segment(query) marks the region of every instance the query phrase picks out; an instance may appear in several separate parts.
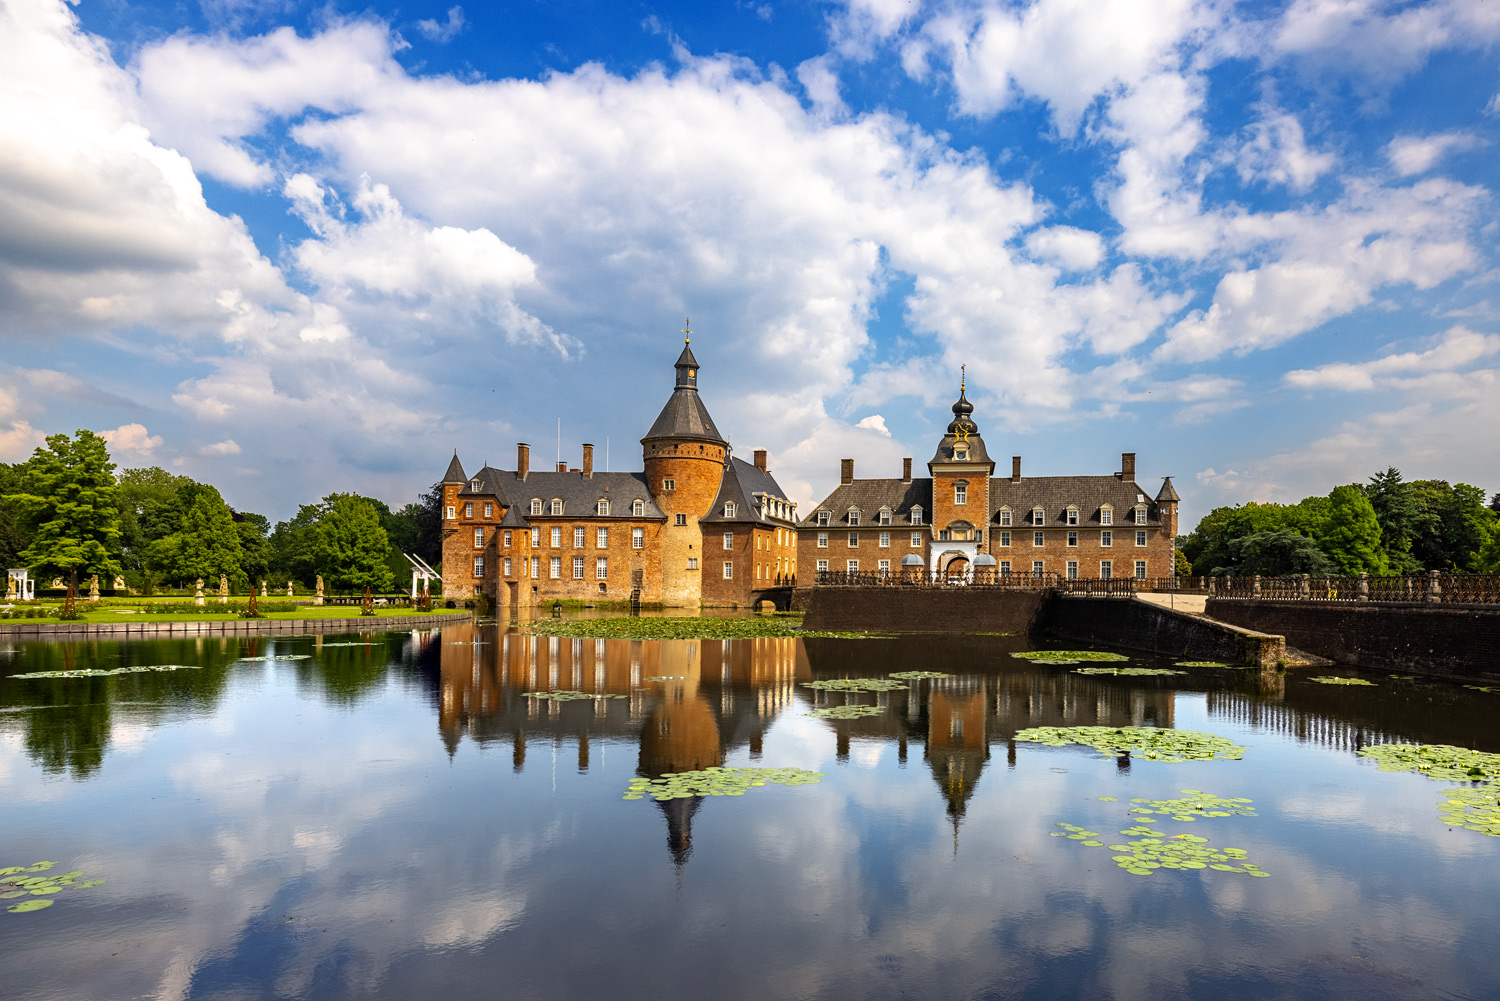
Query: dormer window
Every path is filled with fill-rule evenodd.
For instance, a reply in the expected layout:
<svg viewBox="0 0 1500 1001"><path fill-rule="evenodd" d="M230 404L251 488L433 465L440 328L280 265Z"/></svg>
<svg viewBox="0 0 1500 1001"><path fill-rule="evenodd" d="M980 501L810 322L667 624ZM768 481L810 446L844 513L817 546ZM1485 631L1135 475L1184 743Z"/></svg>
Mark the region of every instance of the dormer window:
<svg viewBox="0 0 1500 1001"><path fill-rule="evenodd" d="M596 505L596 514L599 516L608 516L610 513L610 503L608 499L599 499Z"/></svg>
<svg viewBox="0 0 1500 1001"><path fill-rule="evenodd" d="M954 449L954 459L962 461L968 459L968 450L966 446L958 445Z"/></svg>
<svg viewBox="0 0 1500 1001"><path fill-rule="evenodd" d="M633 500L631 512L633 516L640 517L644 515L644 504L643 500L638 499L634 501Z"/></svg>
<svg viewBox="0 0 1500 1001"><path fill-rule="evenodd" d="M560 499L553 499L551 502L551 506L550 513L554 516L559 516L563 514L564 508L564 502Z"/></svg>
<svg viewBox="0 0 1500 1001"><path fill-rule="evenodd" d="M1040 525L1044 523L1045 519L1044 509L1040 506L1032 508L1032 523L1035 525Z"/></svg>
<svg viewBox="0 0 1500 1001"><path fill-rule="evenodd" d="M477 492L480 490L480 481L476 479L472 480L470 485L472 491Z"/></svg>
<svg viewBox="0 0 1500 1001"><path fill-rule="evenodd" d="M920 505L911 507L910 516L911 525L919 525L923 523L923 509Z"/></svg>
<svg viewBox="0 0 1500 1001"><path fill-rule="evenodd" d="M543 512L543 501L540 499L532 499L530 503L530 514L534 516L540 516Z"/></svg>
<svg viewBox="0 0 1500 1001"><path fill-rule="evenodd" d="M724 517L728 518L732 518L736 516L736 505L732 502L725 502L723 510Z"/></svg>
<svg viewBox="0 0 1500 1001"><path fill-rule="evenodd" d="M891 510L887 507L882 507L879 513L878 518L880 525L891 525Z"/></svg>
<svg viewBox="0 0 1500 1001"><path fill-rule="evenodd" d="M818 526L827 526L830 522L830 512L823 510L817 512L816 518Z"/></svg>
<svg viewBox="0 0 1500 1001"><path fill-rule="evenodd" d="M1012 511L1007 507L1003 507L999 513L999 524L1004 527L1008 527L1012 525Z"/></svg>
<svg viewBox="0 0 1500 1001"><path fill-rule="evenodd" d="M1066 515L1066 523L1071 526L1076 526L1079 522L1079 512L1077 507L1071 505L1067 508Z"/></svg>
<svg viewBox="0 0 1500 1001"><path fill-rule="evenodd" d="M1147 519L1147 508L1145 504L1137 504L1135 507L1135 520L1136 524L1144 524Z"/></svg>
<svg viewBox="0 0 1500 1001"><path fill-rule="evenodd" d="M1112 525L1112 507L1105 505L1100 508L1100 524L1105 526Z"/></svg>
<svg viewBox="0 0 1500 1001"><path fill-rule="evenodd" d="M960 480L955 482L954 487L954 505L966 505L967 501L967 481Z"/></svg>
<svg viewBox="0 0 1500 1001"><path fill-rule="evenodd" d="M861 511L856 507L851 507L848 512L848 524L852 526L858 526L860 523Z"/></svg>

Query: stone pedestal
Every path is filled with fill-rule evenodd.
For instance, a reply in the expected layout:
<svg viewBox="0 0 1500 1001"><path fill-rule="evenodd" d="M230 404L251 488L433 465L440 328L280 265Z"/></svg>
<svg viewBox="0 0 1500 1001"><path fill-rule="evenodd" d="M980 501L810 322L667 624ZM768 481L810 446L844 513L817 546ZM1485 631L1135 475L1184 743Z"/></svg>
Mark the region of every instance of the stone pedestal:
<svg viewBox="0 0 1500 1001"><path fill-rule="evenodd" d="M197 606L203 606L205 603L204 590L204 582L202 578L198 578L195 583L195 591L194 604Z"/></svg>

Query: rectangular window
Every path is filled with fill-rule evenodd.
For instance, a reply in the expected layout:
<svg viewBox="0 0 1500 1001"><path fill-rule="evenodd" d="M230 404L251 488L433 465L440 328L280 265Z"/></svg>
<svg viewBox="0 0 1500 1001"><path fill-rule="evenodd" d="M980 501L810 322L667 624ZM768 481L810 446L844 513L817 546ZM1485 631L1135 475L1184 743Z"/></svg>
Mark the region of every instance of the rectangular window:
<svg viewBox="0 0 1500 1001"><path fill-rule="evenodd" d="M484 544L484 528L474 528L474 546L477 548L482 548Z"/></svg>
<svg viewBox="0 0 1500 1001"><path fill-rule="evenodd" d="M1100 510L1100 523L1103 525L1112 525L1112 509L1106 507Z"/></svg>
<svg viewBox="0 0 1500 1001"><path fill-rule="evenodd" d="M1033 547L1041 547L1044 543L1044 533L1040 531L1033 532Z"/></svg>
<svg viewBox="0 0 1500 1001"><path fill-rule="evenodd" d="M722 548L725 550L733 550L733 532L724 532L722 538Z"/></svg>
<svg viewBox="0 0 1500 1001"><path fill-rule="evenodd" d="M540 557L532 557L530 563L530 575L532 579L540 579Z"/></svg>
<svg viewBox="0 0 1500 1001"><path fill-rule="evenodd" d="M1112 530L1103 530L1100 534L1100 546L1106 548L1112 548Z"/></svg>
<svg viewBox="0 0 1500 1001"><path fill-rule="evenodd" d="M540 548L540 528L534 526L531 530L531 546L534 548Z"/></svg>
<svg viewBox="0 0 1500 1001"><path fill-rule="evenodd" d="M889 548L890 544L890 532L881 532L879 535L879 548Z"/></svg>
<svg viewBox="0 0 1500 1001"><path fill-rule="evenodd" d="M1078 562L1070 560L1066 564L1066 573L1067 579L1074 580L1078 579Z"/></svg>
<svg viewBox="0 0 1500 1001"><path fill-rule="evenodd" d="M1005 548L1011 546L1011 533L1008 531L1001 531L1000 536L1000 547Z"/></svg>
<svg viewBox="0 0 1500 1001"><path fill-rule="evenodd" d="M1100 579L1112 579L1112 561L1108 560L1104 560L1100 562Z"/></svg>
<svg viewBox="0 0 1500 1001"><path fill-rule="evenodd" d="M530 514L537 517L543 513L542 501L539 499L533 498L530 503Z"/></svg>
<svg viewBox="0 0 1500 1001"><path fill-rule="evenodd" d="M675 480L671 478L663 479L662 487L663 491L671 491L675 490Z"/></svg>
<svg viewBox="0 0 1500 1001"><path fill-rule="evenodd" d="M891 525L891 512L887 509L882 509L879 513L879 524L884 525Z"/></svg>
<svg viewBox="0 0 1500 1001"><path fill-rule="evenodd" d="M560 526L552 526L550 534L551 548L560 548L562 544L562 530Z"/></svg>
<svg viewBox="0 0 1500 1001"><path fill-rule="evenodd" d="M1039 578L1043 576L1044 572L1044 561L1032 561L1032 573L1033 577Z"/></svg>
<svg viewBox="0 0 1500 1001"><path fill-rule="evenodd" d="M957 484L955 487L954 501L955 505L966 505L967 493L967 484Z"/></svg>
<svg viewBox="0 0 1500 1001"><path fill-rule="evenodd" d="M726 560L723 564L723 578L728 580L733 578L733 563Z"/></svg>
<svg viewBox="0 0 1500 1001"><path fill-rule="evenodd" d="M822 526L828 525L830 520L830 512L826 511L819 511L817 514L817 525Z"/></svg>
<svg viewBox="0 0 1500 1001"><path fill-rule="evenodd" d="M697 558L688 558L687 563L687 569L692 570L697 570L699 567L699 562Z"/></svg>
<svg viewBox="0 0 1500 1001"><path fill-rule="evenodd" d="M469 502L464 505L464 517L473 517L473 502Z"/></svg>
<svg viewBox="0 0 1500 1001"><path fill-rule="evenodd" d="M503 546L506 548L511 548L513 543L513 534L511 530L505 530L503 533Z"/></svg>
<svg viewBox="0 0 1500 1001"><path fill-rule="evenodd" d="M474 576L481 579L484 575L484 556L476 556L474 559Z"/></svg>
<svg viewBox="0 0 1500 1001"><path fill-rule="evenodd" d="M1134 562L1134 575L1136 579L1142 580L1146 579L1147 569L1147 561L1143 560L1138 560Z"/></svg>
<svg viewBox="0 0 1500 1001"><path fill-rule="evenodd" d="M551 500L551 514L555 516L561 516L564 512L564 505L562 500L558 499Z"/></svg>
<svg viewBox="0 0 1500 1001"><path fill-rule="evenodd" d="M679 527L686 526L687 522L686 513L678 513L675 516L674 524Z"/></svg>
<svg viewBox="0 0 1500 1001"><path fill-rule="evenodd" d="M1067 534L1067 545L1070 547L1076 547L1078 544L1078 533L1075 531L1069 531Z"/></svg>
<svg viewBox="0 0 1500 1001"><path fill-rule="evenodd" d="M550 579L561 579L562 561L560 557L551 557L549 560L549 571Z"/></svg>
<svg viewBox="0 0 1500 1001"><path fill-rule="evenodd" d="M855 532L850 532L848 535L848 540L847 545L851 548L855 548L858 546L859 538L859 533Z"/></svg>
<svg viewBox="0 0 1500 1001"><path fill-rule="evenodd" d="M1044 523L1045 517L1043 508L1039 506L1032 509L1032 523L1035 525L1039 525Z"/></svg>
<svg viewBox="0 0 1500 1001"><path fill-rule="evenodd" d="M914 506L910 512L910 522L914 525L919 525L923 523L923 509L919 506Z"/></svg>
<svg viewBox="0 0 1500 1001"><path fill-rule="evenodd" d="M890 569L890 561L887 559L878 560L878 571L881 576L888 576Z"/></svg>
<svg viewBox="0 0 1500 1001"><path fill-rule="evenodd" d="M509 556L503 559L503 571L505 576L508 577L512 576L512 560Z"/></svg>
<svg viewBox="0 0 1500 1001"><path fill-rule="evenodd" d="M856 559L846 560L846 568L848 573L857 573L859 569L859 561Z"/></svg>
<svg viewBox="0 0 1500 1001"><path fill-rule="evenodd" d="M828 560L825 559L816 561L816 570L819 572L826 572L828 569Z"/></svg>
<svg viewBox="0 0 1500 1001"><path fill-rule="evenodd" d="M608 577L608 560L604 557L600 557L596 559L596 579L605 581Z"/></svg>
<svg viewBox="0 0 1500 1001"><path fill-rule="evenodd" d="M1008 509L1003 509L1000 514L1000 524L1003 526L1012 526L1012 512Z"/></svg>
<svg viewBox="0 0 1500 1001"><path fill-rule="evenodd" d="M1011 574L1011 561L1007 560L999 561L1000 577L1009 577Z"/></svg>
<svg viewBox="0 0 1500 1001"><path fill-rule="evenodd" d="M573 533L573 548L583 548L586 544L586 529L583 527L575 527Z"/></svg>
<svg viewBox="0 0 1500 1001"><path fill-rule="evenodd" d="M861 513L857 510L852 509L848 515L848 523L852 526L856 526L860 524Z"/></svg>
<svg viewBox="0 0 1500 1001"><path fill-rule="evenodd" d="M585 572L585 557L574 557L572 563L572 573L573 579L584 580Z"/></svg>
<svg viewBox="0 0 1500 1001"><path fill-rule="evenodd" d="M910 539L910 547L915 548L920 548L922 545L922 533L918 532L912 532Z"/></svg>
<svg viewBox="0 0 1500 1001"><path fill-rule="evenodd" d="M1135 533L1135 545L1138 547L1145 547L1147 544L1147 532L1143 530L1140 530Z"/></svg>
<svg viewBox="0 0 1500 1001"><path fill-rule="evenodd" d="M487 501L484 505L484 514L486 518L493 517L493 503Z"/></svg>
<svg viewBox="0 0 1500 1001"><path fill-rule="evenodd" d="M1076 508L1069 508L1067 511L1067 524L1072 525L1077 525L1079 522L1079 514Z"/></svg>
<svg viewBox="0 0 1500 1001"><path fill-rule="evenodd" d="M644 548L644 530L641 528L633 528L631 534L631 543L632 549L640 550Z"/></svg>
<svg viewBox="0 0 1500 1001"><path fill-rule="evenodd" d="M819 532L817 535L817 548L828 548L828 532Z"/></svg>
<svg viewBox="0 0 1500 1001"><path fill-rule="evenodd" d="M446 506L446 519L455 519L455 506Z"/></svg>
<svg viewBox="0 0 1500 1001"><path fill-rule="evenodd" d="M600 527L596 529L596 548L601 549L607 549L609 545L609 527Z"/></svg>

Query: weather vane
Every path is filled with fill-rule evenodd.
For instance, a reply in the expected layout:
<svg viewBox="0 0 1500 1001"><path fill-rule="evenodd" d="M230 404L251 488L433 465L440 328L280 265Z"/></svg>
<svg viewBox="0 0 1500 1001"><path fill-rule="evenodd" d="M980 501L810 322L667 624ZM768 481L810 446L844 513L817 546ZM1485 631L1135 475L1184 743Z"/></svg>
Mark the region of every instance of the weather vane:
<svg viewBox="0 0 1500 1001"><path fill-rule="evenodd" d="M685 325L682 331L685 335L685 344L690 344L690 336L691 332L690 327L690 318L685 318Z"/></svg>
<svg viewBox="0 0 1500 1001"><path fill-rule="evenodd" d="M961 395L966 391L966 363L961 366Z"/></svg>

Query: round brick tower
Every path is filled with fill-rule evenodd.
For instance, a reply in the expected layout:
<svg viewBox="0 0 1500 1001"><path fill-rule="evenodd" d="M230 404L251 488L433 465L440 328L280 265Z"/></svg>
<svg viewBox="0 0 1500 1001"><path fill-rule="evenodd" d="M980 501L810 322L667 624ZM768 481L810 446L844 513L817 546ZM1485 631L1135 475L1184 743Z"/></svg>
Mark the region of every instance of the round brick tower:
<svg viewBox="0 0 1500 1001"><path fill-rule="evenodd" d="M660 550L662 599L666 605L699 606L702 599L703 546L698 519L707 514L718 492L726 464L727 442L721 437L697 392L698 364L687 342L675 365L675 386L671 396L642 442L647 487L666 518Z"/></svg>

